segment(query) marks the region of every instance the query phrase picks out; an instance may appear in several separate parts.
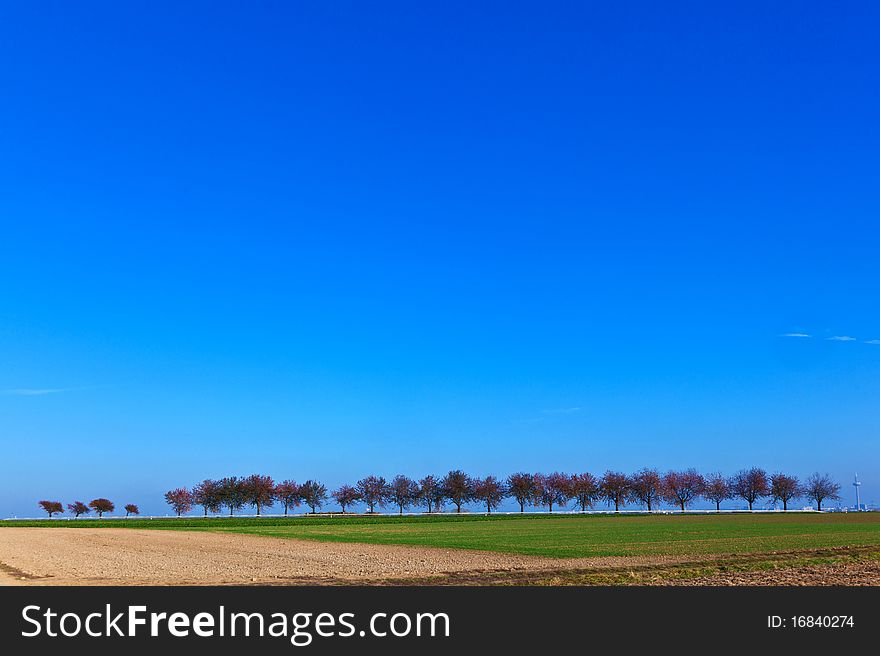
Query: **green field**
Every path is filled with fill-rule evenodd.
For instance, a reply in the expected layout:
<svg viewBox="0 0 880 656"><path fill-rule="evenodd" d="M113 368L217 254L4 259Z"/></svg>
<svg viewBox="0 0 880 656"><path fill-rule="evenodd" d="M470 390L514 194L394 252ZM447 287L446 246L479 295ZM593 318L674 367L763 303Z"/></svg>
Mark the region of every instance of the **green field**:
<svg viewBox="0 0 880 656"><path fill-rule="evenodd" d="M880 513L821 514L815 513L776 514L668 515L601 515L461 516L447 515L424 517L342 517L242 518L102 520L57 520L37 522L5 521L0 526L34 526L60 528L93 527L120 527L180 530L220 531L285 538L472 549L551 557L625 556L643 555L762 554L835 548L880 546Z"/></svg>

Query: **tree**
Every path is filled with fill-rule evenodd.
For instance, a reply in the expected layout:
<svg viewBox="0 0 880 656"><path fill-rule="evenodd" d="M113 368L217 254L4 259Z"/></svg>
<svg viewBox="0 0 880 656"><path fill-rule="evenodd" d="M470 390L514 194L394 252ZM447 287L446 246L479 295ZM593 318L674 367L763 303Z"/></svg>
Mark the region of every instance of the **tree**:
<svg viewBox="0 0 880 656"><path fill-rule="evenodd" d="M620 472L606 471L599 483L600 493L608 505L614 505L615 512L619 512L620 505L625 503L629 494L630 486L629 478L624 474Z"/></svg>
<svg viewBox="0 0 880 656"><path fill-rule="evenodd" d="M356 503L360 500L360 496L357 490L350 485L342 485L332 493L332 496L340 506L343 514L346 512L346 507L347 507Z"/></svg>
<svg viewBox="0 0 880 656"><path fill-rule="evenodd" d="M64 513L64 508L62 502L54 501L42 500L37 503L47 514L50 519L54 513Z"/></svg>
<svg viewBox="0 0 880 656"><path fill-rule="evenodd" d="M657 470L653 469L644 468L630 478L630 482L629 499L635 503L639 503L646 506L648 512L651 512L658 503L662 497L663 487L661 478Z"/></svg>
<svg viewBox="0 0 880 656"><path fill-rule="evenodd" d="M290 508L297 507L301 504L300 487L294 480L287 479L279 483L275 486L275 496L281 502L284 507L284 515L287 516Z"/></svg>
<svg viewBox="0 0 880 656"><path fill-rule="evenodd" d="M456 507L456 512L460 514L462 505L473 500L473 482L471 478L463 472L459 470L453 470L448 473L441 482L441 487L443 490L444 497L449 499Z"/></svg>
<svg viewBox="0 0 880 656"><path fill-rule="evenodd" d="M787 505L790 500L800 496L800 484L797 478L779 473L776 473L771 476L770 483L770 495L774 501L781 501L783 505L783 510L787 512Z"/></svg>
<svg viewBox="0 0 880 656"><path fill-rule="evenodd" d="M169 491L165 493L165 499L179 518L184 513L188 513L192 508L193 499L191 493L188 489L181 487Z"/></svg>
<svg viewBox="0 0 880 656"><path fill-rule="evenodd" d="M75 519L82 515L90 513L90 509L84 502L78 501L75 502L66 506L70 512L74 514Z"/></svg>
<svg viewBox="0 0 880 656"><path fill-rule="evenodd" d="M114 511L115 507L111 501L105 498L93 499L89 504L89 506L98 513L99 518L101 518L105 512L109 513Z"/></svg>
<svg viewBox="0 0 880 656"><path fill-rule="evenodd" d="M134 504L125 504L124 508L126 512L126 517L129 517L131 515L138 515L140 514L138 506Z"/></svg>
<svg viewBox="0 0 880 656"><path fill-rule="evenodd" d="M486 506L487 514L491 514L493 508L497 508L507 495L507 490L505 485L495 477L490 475L483 479L476 479L474 483L473 498L480 501Z"/></svg>
<svg viewBox="0 0 880 656"><path fill-rule="evenodd" d="M243 491L248 504L255 506L257 516L260 516L262 507L271 507L276 499L275 492L275 482L270 476L265 475L254 474L244 479L243 484Z"/></svg>
<svg viewBox="0 0 880 656"><path fill-rule="evenodd" d="M316 513L317 509L323 505L327 498L327 488L319 482L312 480L308 480L300 486L299 494L302 499L311 509L312 514Z"/></svg>
<svg viewBox="0 0 880 656"><path fill-rule="evenodd" d="M554 504L561 506L565 504L571 496L571 481L570 477L559 472L555 472L549 475L534 474L535 489L534 498L536 505L545 505L549 507L549 512L553 513L553 508Z"/></svg>
<svg viewBox="0 0 880 656"><path fill-rule="evenodd" d="M402 515L404 509L409 506L417 500L419 491L419 487L416 482L403 475L398 475L392 481L389 487L388 499L398 506L400 515Z"/></svg>
<svg viewBox="0 0 880 656"><path fill-rule="evenodd" d="M666 473L662 479L662 487L663 497L668 503L680 506L681 512L685 512L686 507L699 497L702 493L705 483L704 479L694 468L679 472L671 471Z"/></svg>
<svg viewBox="0 0 880 656"><path fill-rule="evenodd" d="M583 473L572 476L571 483L571 495L583 512L590 508L600 496L599 482L591 473Z"/></svg>
<svg viewBox="0 0 880 656"><path fill-rule="evenodd" d="M222 503L221 482L217 481L206 479L194 487L191 492L193 504L202 506L204 510L204 515L207 516L209 512L214 513L219 513L221 509Z"/></svg>
<svg viewBox="0 0 880 656"><path fill-rule="evenodd" d="M821 511L822 502L826 499L836 500L841 498L840 495L841 486L837 483L827 474L822 475L816 472L807 479L803 487L802 494L806 497L817 502L817 510Z"/></svg>
<svg viewBox="0 0 880 656"><path fill-rule="evenodd" d="M720 503L725 500L731 498L731 494L730 485L727 479L721 473L712 473L707 476L705 480L705 485L703 493L704 498L716 502L716 511L720 512Z"/></svg>
<svg viewBox="0 0 880 656"><path fill-rule="evenodd" d="M372 475L358 481L356 488L361 499L368 507L371 514L375 512L375 506L383 507L389 498L390 491L390 487L384 477Z"/></svg>
<svg viewBox="0 0 880 656"><path fill-rule="evenodd" d="M234 476L222 478L219 482L219 500L221 505L228 508L231 517L235 510L241 509L245 505L247 498L242 479Z"/></svg>
<svg viewBox="0 0 880 656"><path fill-rule="evenodd" d="M730 480L730 488L732 495L743 498L748 504L750 512L753 508L753 505L756 500L769 494L769 489L767 476L765 471L754 466L753 468L737 472Z"/></svg>
<svg viewBox="0 0 880 656"><path fill-rule="evenodd" d="M534 498L536 490L534 475L521 472L510 475L507 480L507 486L509 494L512 497L519 503L521 512L522 513L526 504L531 504Z"/></svg>
<svg viewBox="0 0 880 656"><path fill-rule="evenodd" d="M443 507L444 495L442 487L439 481L432 475L428 475L419 481L419 499L426 505L428 513L435 512L441 512Z"/></svg>

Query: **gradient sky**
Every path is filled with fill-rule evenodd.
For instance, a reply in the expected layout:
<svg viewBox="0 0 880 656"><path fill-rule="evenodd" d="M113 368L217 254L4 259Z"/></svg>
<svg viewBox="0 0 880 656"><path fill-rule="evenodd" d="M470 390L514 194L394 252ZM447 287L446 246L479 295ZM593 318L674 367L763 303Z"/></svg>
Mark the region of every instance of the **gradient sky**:
<svg viewBox="0 0 880 656"><path fill-rule="evenodd" d="M3 3L0 14L0 516L37 514L41 497L69 501L105 496L164 514L163 491L207 477L264 472L279 478L318 478L332 487L370 473L424 475L460 467L474 474L688 467L731 473L751 464L804 476L816 470L836 476L851 504L853 472L864 480L863 499L880 501L880 196L880 98L877 3L518 3L510 2Z"/></svg>

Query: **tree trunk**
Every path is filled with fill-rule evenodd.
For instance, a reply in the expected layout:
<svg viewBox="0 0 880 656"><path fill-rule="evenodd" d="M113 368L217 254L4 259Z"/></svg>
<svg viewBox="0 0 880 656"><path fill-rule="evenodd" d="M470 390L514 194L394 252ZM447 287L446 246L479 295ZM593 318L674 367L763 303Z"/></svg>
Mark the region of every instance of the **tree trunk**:
<svg viewBox="0 0 880 656"><path fill-rule="evenodd" d="M524 504L521 500L520 505L521 509L521 513L524 513Z"/></svg>
<svg viewBox="0 0 880 656"><path fill-rule="evenodd" d="M459 513L460 513L461 506L460 502L456 502L456 506L457 508L456 512Z"/></svg>
<svg viewBox="0 0 880 656"><path fill-rule="evenodd" d="M749 501L749 511L752 511L752 507L753 503L750 499Z"/></svg>
<svg viewBox="0 0 880 656"><path fill-rule="evenodd" d="M615 511L616 513L619 512L619 502L616 498L615 500Z"/></svg>
<svg viewBox="0 0 880 656"><path fill-rule="evenodd" d="M652 507L650 497L647 500L647 511L650 513L652 509Z"/></svg>
<svg viewBox="0 0 880 656"><path fill-rule="evenodd" d="M549 512L552 513L553 511L553 503L551 500L549 503Z"/></svg>
<svg viewBox="0 0 880 656"><path fill-rule="evenodd" d="M260 509L261 511L260 505L258 502L256 505L256 512L257 516L260 516Z"/></svg>
<svg viewBox="0 0 880 656"><path fill-rule="evenodd" d="M403 516L402 515L403 509L403 504L399 505L399 515Z"/></svg>
<svg viewBox="0 0 880 656"><path fill-rule="evenodd" d="M491 514L491 505L489 501L487 501L487 514Z"/></svg>
<svg viewBox="0 0 880 656"><path fill-rule="evenodd" d="M681 501L680 504L681 508L681 512L684 513L685 511L685 505L684 501Z"/></svg>
<svg viewBox="0 0 880 656"><path fill-rule="evenodd" d="M720 512L720 501L717 501L716 499L716 512Z"/></svg>
<svg viewBox="0 0 880 656"><path fill-rule="evenodd" d="M821 511L821 499L817 499L817 510L820 511Z"/></svg>
<svg viewBox="0 0 880 656"><path fill-rule="evenodd" d="M786 511L787 511L787 500L785 499L783 499L783 503L784 507L783 510Z"/></svg>

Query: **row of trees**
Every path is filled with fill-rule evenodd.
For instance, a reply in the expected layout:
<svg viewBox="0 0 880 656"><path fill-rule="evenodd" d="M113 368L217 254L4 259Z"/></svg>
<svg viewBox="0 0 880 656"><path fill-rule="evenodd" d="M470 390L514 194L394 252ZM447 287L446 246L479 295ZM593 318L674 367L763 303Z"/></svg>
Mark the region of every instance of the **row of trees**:
<svg viewBox="0 0 880 656"><path fill-rule="evenodd" d="M584 512L601 501L618 511L627 504L638 504L649 511L656 510L663 501L683 511L700 498L713 502L719 512L722 501L737 498L747 501L750 511L759 499L770 498L787 510L790 502L800 497L815 501L820 511L825 500L839 499L840 486L827 475L815 473L802 483L795 477L779 473L769 475L760 468L745 469L730 477L715 473L704 476L693 469L663 473L646 468L631 475L610 470L600 477L587 473L573 475L556 472L549 474L515 473L503 481L495 477L475 478L455 469L442 478L427 476L417 481L400 474L389 481L380 476L367 476L353 485L343 485L329 494L326 486L312 479L298 485L293 479L277 483L269 476L256 474L246 477L228 477L217 480L205 480L192 488L179 488L166 492L165 499L178 516L190 512L194 506L200 506L206 516L226 509L232 515L245 506L253 506L257 514L279 502L286 516L290 509L304 504L314 513L332 497L344 513L355 504L364 504L370 513L390 505L401 514L409 507L422 507L428 512L441 512L446 503L451 503L459 513L463 505L478 502L489 514L507 498L515 500L523 513L526 506L547 507L550 512L572 502Z"/></svg>
<svg viewBox="0 0 880 656"><path fill-rule="evenodd" d="M88 514L93 510L97 513L100 519L104 513L112 513L115 509L115 504L111 501L105 498L100 498L92 500L87 505L81 501L76 501L67 505L67 510L77 518L82 515ZM59 501L40 500L38 504L48 515L50 518L55 514L65 513L64 505ZM139 515L140 513L138 506L134 504L126 504L124 508L127 517L131 515Z"/></svg>

